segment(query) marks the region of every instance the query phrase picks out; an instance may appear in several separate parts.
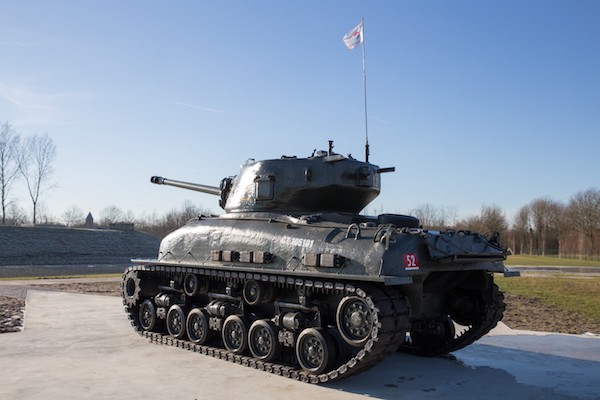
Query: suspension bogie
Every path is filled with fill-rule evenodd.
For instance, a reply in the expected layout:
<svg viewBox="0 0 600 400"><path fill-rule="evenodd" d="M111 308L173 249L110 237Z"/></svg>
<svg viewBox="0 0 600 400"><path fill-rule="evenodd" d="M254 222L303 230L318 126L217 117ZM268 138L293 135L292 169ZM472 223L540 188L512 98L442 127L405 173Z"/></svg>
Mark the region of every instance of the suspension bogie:
<svg viewBox="0 0 600 400"><path fill-rule="evenodd" d="M156 320L166 320L167 333L178 340L186 335L192 342L207 342L209 338L221 337L221 341L226 347L238 352L246 349L247 345L241 341L240 335L252 335L264 342L267 334L274 336L270 340L276 346L294 347L299 333L306 328L319 328L322 324L320 299L304 288L279 288L269 282L258 281L253 279L221 282L208 280L191 273L184 276L175 276L168 280L168 284L158 286L159 293L151 298ZM256 323L261 326L261 330L250 330L250 326Z"/></svg>

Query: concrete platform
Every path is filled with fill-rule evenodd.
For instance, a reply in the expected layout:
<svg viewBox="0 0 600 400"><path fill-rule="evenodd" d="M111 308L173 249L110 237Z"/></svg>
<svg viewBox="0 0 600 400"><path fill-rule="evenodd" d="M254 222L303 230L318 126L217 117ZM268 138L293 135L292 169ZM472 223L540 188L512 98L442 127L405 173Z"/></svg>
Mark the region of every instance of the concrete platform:
<svg viewBox="0 0 600 400"><path fill-rule="evenodd" d="M399 354L395 354L373 369L345 380L322 386L309 385L179 349L152 344L134 333L126 318L119 298L46 291L29 290L24 332L0 335L0 399L161 399L342 399L374 398L387 399L462 399L466 398L597 399L600 395L600 338L515 331L502 326L475 344L448 357L428 359Z"/></svg>

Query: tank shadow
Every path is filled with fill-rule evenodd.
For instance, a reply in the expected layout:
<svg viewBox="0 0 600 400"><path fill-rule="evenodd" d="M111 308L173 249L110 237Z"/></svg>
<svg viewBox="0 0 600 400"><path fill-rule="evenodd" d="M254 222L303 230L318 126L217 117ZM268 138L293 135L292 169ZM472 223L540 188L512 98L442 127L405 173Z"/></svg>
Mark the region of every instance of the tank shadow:
<svg viewBox="0 0 600 400"><path fill-rule="evenodd" d="M495 399L520 398L569 399L597 399L600 392L600 384L595 376L600 369L600 362L579 360L519 350L514 350L487 345L476 344L446 357L426 358L397 353L391 356L375 367L354 377L325 385L330 388L380 399L420 399L433 398L454 399L477 398Z"/></svg>

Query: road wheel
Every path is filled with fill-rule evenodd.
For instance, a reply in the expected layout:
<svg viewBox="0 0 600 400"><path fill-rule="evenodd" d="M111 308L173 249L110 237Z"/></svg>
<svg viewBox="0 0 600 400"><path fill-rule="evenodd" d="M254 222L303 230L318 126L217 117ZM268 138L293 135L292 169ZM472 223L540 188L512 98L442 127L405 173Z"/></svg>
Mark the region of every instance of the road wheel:
<svg viewBox="0 0 600 400"><path fill-rule="evenodd" d="M189 312L186 322L186 328L189 339L194 343L203 344L207 342L210 335L210 331L208 326L208 322L209 316L206 310L198 308L194 308Z"/></svg>
<svg viewBox="0 0 600 400"><path fill-rule="evenodd" d="M281 345L278 340L278 329L272 321L268 320L256 320L251 326L249 332L249 345L250 351L255 358L266 362L274 360L279 354L281 350Z"/></svg>
<svg viewBox="0 0 600 400"><path fill-rule="evenodd" d="M139 319L141 327L146 331L152 331L155 327L157 322L156 309L154 305L151 300L147 299L140 305L139 314Z"/></svg>
<svg viewBox="0 0 600 400"><path fill-rule="evenodd" d="M222 337L224 345L227 349L235 354L242 354L248 347L248 325L245 318L235 315L231 315L224 322L222 330Z"/></svg>
<svg viewBox="0 0 600 400"><path fill-rule="evenodd" d="M184 337L186 332L185 327L186 317L185 313L182 308L178 305L172 305L167 314L166 322L168 333L178 340Z"/></svg>
<svg viewBox="0 0 600 400"><path fill-rule="evenodd" d="M371 308L363 298L354 296L349 296L342 299L338 306L336 314L336 324L343 339L352 346L359 347L365 344L369 338L371 334L373 326L373 318Z"/></svg>
<svg viewBox="0 0 600 400"><path fill-rule="evenodd" d="M321 328L307 328L301 332L296 343L296 356L301 367L306 371L313 374L320 374L328 370L333 364L335 360L335 346L332 340L329 336L326 331Z"/></svg>

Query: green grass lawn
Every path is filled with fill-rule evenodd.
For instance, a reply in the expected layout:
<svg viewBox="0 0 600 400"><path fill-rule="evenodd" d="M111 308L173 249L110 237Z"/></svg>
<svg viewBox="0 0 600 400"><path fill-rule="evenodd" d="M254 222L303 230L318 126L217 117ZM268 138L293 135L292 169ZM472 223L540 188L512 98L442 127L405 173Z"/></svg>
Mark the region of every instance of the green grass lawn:
<svg viewBox="0 0 600 400"><path fill-rule="evenodd" d="M522 255L513 255L508 257L505 263L506 265L539 266L586 266L600 267L600 261L595 261L581 260L570 258L549 257Z"/></svg>
<svg viewBox="0 0 600 400"><path fill-rule="evenodd" d="M537 299L543 303L567 311L573 311L600 323L600 277L578 277L557 275L555 274L541 277L533 276L523 276L516 278L504 278L499 274L495 274L494 280L498 285L502 291L513 294Z"/></svg>

